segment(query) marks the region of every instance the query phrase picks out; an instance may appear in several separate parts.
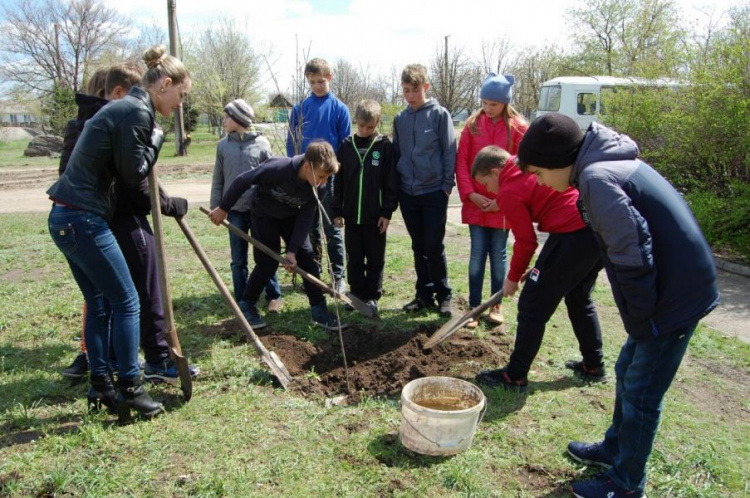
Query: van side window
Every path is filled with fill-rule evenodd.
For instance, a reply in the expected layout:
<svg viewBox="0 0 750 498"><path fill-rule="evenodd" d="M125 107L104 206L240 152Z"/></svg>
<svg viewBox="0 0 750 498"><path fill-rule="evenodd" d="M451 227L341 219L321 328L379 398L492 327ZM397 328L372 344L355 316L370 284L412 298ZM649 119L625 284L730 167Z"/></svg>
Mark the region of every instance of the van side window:
<svg viewBox="0 0 750 498"><path fill-rule="evenodd" d="M560 109L561 91L561 86L542 86L540 94L540 98L538 108L541 111L557 111Z"/></svg>
<svg viewBox="0 0 750 498"><path fill-rule="evenodd" d="M592 93L577 93L577 115L592 115L596 114L596 104L597 98L596 94Z"/></svg>

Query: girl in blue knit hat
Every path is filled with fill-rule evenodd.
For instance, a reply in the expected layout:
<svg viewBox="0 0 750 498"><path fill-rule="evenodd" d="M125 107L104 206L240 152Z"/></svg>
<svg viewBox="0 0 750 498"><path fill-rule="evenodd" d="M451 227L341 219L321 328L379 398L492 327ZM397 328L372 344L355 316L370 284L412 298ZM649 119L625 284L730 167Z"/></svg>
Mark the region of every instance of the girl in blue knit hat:
<svg viewBox="0 0 750 498"><path fill-rule="evenodd" d="M478 152L487 145L498 146L513 155L517 154L519 143L528 126L522 116L510 105L514 76L490 73L483 82L480 94L482 107L468 118L460 137L456 163L456 178L462 205L462 222L469 225L471 241L471 252L469 266L469 303L472 308L482 303L482 292L486 262L489 254L491 281L491 294L498 292L503 288L506 264L506 246L509 228L496 200L496 194L491 193L471 176L471 167ZM503 323L501 305L497 304L491 308L488 319L494 326ZM478 326L478 320L472 320L466 327L473 328Z"/></svg>

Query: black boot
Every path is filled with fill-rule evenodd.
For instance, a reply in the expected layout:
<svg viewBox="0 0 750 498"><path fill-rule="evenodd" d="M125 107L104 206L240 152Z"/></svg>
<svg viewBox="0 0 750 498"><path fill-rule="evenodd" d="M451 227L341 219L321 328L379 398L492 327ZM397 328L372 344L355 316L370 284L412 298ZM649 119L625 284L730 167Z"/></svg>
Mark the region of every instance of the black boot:
<svg viewBox="0 0 750 498"><path fill-rule="evenodd" d="M107 375L103 376L98 376L92 375L90 379L91 385L87 395L88 403L88 407L90 412L101 410L103 405L112 414L116 414L117 396L111 377Z"/></svg>
<svg viewBox="0 0 750 498"><path fill-rule="evenodd" d="M119 423L123 425L131 422L132 420L130 413L132 407L142 416L146 418L152 418L164 411L164 406L160 403L153 400L147 393L143 387L141 379L120 379L118 385L117 407Z"/></svg>

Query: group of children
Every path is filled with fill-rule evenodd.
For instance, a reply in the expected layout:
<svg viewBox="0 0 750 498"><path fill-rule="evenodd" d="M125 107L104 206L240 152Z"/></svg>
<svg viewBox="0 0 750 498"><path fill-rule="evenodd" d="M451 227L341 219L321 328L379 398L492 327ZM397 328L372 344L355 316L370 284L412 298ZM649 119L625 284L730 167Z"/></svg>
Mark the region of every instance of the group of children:
<svg viewBox="0 0 750 498"><path fill-rule="evenodd" d="M588 381L605 381L601 329L591 295L600 269L605 267L628 335L616 364L616 397L612 423L601 443L570 442L567 452L579 462L608 468L607 474L572 484L571 491L578 497L643 497L646 475L645 468L659 422L661 402L677 370L698 321L719 303L715 270L709 248L685 202L663 177L637 158L638 148L630 139L594 122L585 134L568 117L551 112L529 125L510 105L514 77L490 74L481 86L481 108L467 120L457 149L450 114L426 94L429 88L425 66L411 64L402 71L402 91L408 106L394 118L393 143L377 132L381 111L376 101L361 101L355 110L356 132L349 137L349 111L330 93L331 71L326 62L315 58L305 69L312 94L293 110L288 142L289 158L246 161L246 168L221 194L213 191L211 219L218 225L250 187L250 224L254 236L278 251L281 237L287 244L287 269L298 265L318 277L319 269L308 236L320 197L330 222L328 234L329 254L342 255L331 230L345 227L346 269L351 292L377 310L382 291L386 233L392 213L399 205L412 243L416 275L415 298L402 308L409 312L436 307L443 315L451 315L452 290L448 280L444 244L448 200L456 178L463 207L462 219L470 228L469 305L480 305L486 260L490 259L491 291L511 297L525 281L519 300L515 344L507 367L479 372L476 378L481 384L526 392L527 376L542 341L545 326L560 302L564 301L583 358L564 364ZM255 265L240 300L252 326L265 326L256 306L264 285L271 284L277 263L255 250ZM320 290L306 286L314 322L332 329L341 325L328 311ZM529 268L537 243L536 230L550 233L534 265ZM515 233L513 256L506 276L506 246L509 228ZM495 325L504 322L500 305L492 308L487 319ZM334 285L341 289L341 269L333 269ZM217 171L227 169L226 158L217 156ZM228 105L227 116L233 119L232 104ZM331 255L332 266L343 265Z"/></svg>
<svg viewBox="0 0 750 498"><path fill-rule="evenodd" d="M594 122L584 134L572 119L552 112L528 125L510 105L514 77L490 74L481 85L481 109L467 120L457 149L450 114L428 95L427 68L411 64L402 71L402 92L408 105L394 120L393 141L378 133L382 110L375 101L361 101L355 110L356 132L352 135L348 109L330 92L331 68L324 60L314 59L305 67L312 94L293 109L286 157L272 157L269 141L250 130L254 117L252 107L240 98L225 105L225 135L218 145L211 192L211 221L218 225L225 219L278 253L284 240L287 270L300 267L318 278L321 270L309 237L322 206L334 286L342 291L344 258L351 292L377 311L382 290L386 235L392 214L399 205L411 240L417 277L414 299L402 307L407 313L433 307L450 316L452 296L443 244L449 196L457 178L463 221L470 226L469 303L473 308L481 302L485 263L490 258L491 290L511 297L525 281L519 300L516 339L507 367L477 373L478 383L525 392L528 372L542 342L545 325L563 299L583 358L565 365L590 381L605 380L601 330L591 295L599 270L605 266L628 337L616 362L616 396L612 422L601 443L570 442L567 450L574 460L608 469L607 475L572 484L576 497L643 497L647 462L659 423L661 404L699 321L719 303L712 253L687 205L665 179L638 158L638 147L628 138ZM64 255L87 303L85 335L91 372L90 404L118 412L122 422L133 408L148 418L164 410L142 388L137 353L139 338L146 352L146 376L174 380L177 376L164 340L162 304L156 276L153 238L146 216L150 210L145 177L157 159L164 138L154 121L155 110L165 116L182 103L191 86L189 72L160 46L145 52L146 74L119 67L106 74L104 93L78 98L80 112L66 133L66 153L60 167L61 178L47 191L54 204L48 221L51 237ZM257 329L266 325L257 306L264 288L269 312L279 312L282 304L275 259L254 248L254 268L249 272L247 242L230 234L234 296L250 324ZM345 326L329 310L321 289L304 281L313 322L330 330ZM187 201L162 195L162 212L174 216L185 215ZM533 266L529 266L538 243L534 226L550 235ZM505 270L508 228L516 238L509 271ZM504 322L500 306L491 309L488 319L495 324ZM118 365L111 364L110 343ZM112 370L118 373L116 390Z"/></svg>

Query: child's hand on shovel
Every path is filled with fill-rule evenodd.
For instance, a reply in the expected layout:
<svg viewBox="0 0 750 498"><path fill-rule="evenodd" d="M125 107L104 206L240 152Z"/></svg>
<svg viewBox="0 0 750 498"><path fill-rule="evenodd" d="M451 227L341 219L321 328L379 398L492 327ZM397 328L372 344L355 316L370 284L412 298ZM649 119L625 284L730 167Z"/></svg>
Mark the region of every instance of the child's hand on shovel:
<svg viewBox="0 0 750 498"><path fill-rule="evenodd" d="M225 220L227 216L227 212L220 208L221 207L217 207L210 211L208 215L213 224L219 226Z"/></svg>
<svg viewBox="0 0 750 498"><path fill-rule="evenodd" d="M290 272L293 272L297 266L296 254L294 253L287 252L286 257L287 263L282 264L286 270Z"/></svg>

